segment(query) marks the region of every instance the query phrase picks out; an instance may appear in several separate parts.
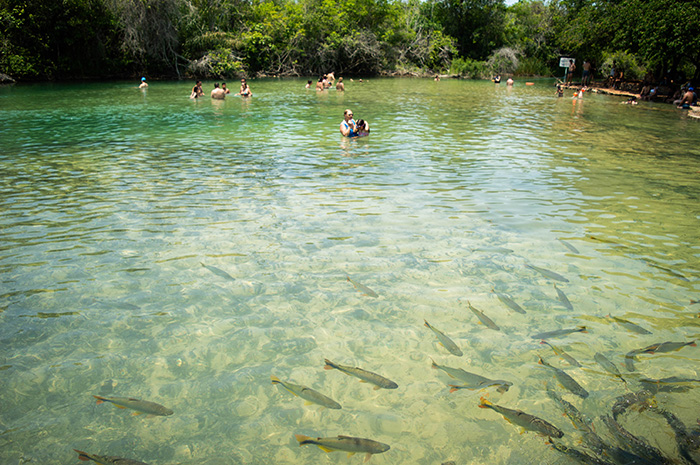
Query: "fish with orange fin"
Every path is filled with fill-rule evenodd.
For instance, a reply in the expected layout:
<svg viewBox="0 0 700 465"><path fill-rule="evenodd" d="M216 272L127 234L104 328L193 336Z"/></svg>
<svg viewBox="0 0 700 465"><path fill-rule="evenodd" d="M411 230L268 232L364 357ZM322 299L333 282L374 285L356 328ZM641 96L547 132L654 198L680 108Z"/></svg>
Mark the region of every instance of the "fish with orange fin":
<svg viewBox="0 0 700 465"><path fill-rule="evenodd" d="M448 350L453 355L462 357L463 353L459 347L447 336L443 332L432 326L424 319L424 326L430 329L434 333L440 344Z"/></svg>
<svg viewBox="0 0 700 465"><path fill-rule="evenodd" d="M279 385L294 395L302 398L309 404L313 403L332 409L340 409L342 408L340 404L332 399L314 390L303 385L299 385L284 381L273 375L271 378L271 383Z"/></svg>
<svg viewBox="0 0 700 465"><path fill-rule="evenodd" d="M105 402L109 402L113 404L118 408L123 409L130 409L135 411L132 415L139 415L143 414L159 416L168 416L174 414L173 410L156 403L133 398L121 397L104 397L95 395L98 404Z"/></svg>
<svg viewBox="0 0 700 465"><path fill-rule="evenodd" d="M481 396L479 408L489 408L501 414L508 421L527 430L533 431L539 434L550 437L561 438L564 434L561 430L544 420L533 415L528 414L520 410L511 409L494 404L482 397Z"/></svg>
<svg viewBox="0 0 700 465"><path fill-rule="evenodd" d="M377 390L381 388L388 389L395 389L399 386L394 382L382 376L358 367L352 367L338 364L326 359L324 369L329 370L336 369L348 375L359 378L361 382L366 382L375 385L374 390Z"/></svg>
<svg viewBox="0 0 700 465"><path fill-rule="evenodd" d="M336 437L320 438L313 438L300 434L295 434L295 437L301 446L310 444L316 445L325 452L342 451L348 452L348 456L352 456L356 453L366 453L364 462L368 462L372 455L387 452L391 446L369 439L340 435Z"/></svg>
<svg viewBox="0 0 700 465"><path fill-rule="evenodd" d="M379 297L378 296L378 294L374 291L368 287L360 283L353 280L348 276L346 276L348 282L349 282L354 286L356 290L364 295L375 298Z"/></svg>
<svg viewBox="0 0 700 465"><path fill-rule="evenodd" d="M82 461L92 461L97 463L101 465L149 465L145 463L140 461L129 459L113 456L105 456L89 454L89 453L75 449L73 450L79 454L78 459Z"/></svg>

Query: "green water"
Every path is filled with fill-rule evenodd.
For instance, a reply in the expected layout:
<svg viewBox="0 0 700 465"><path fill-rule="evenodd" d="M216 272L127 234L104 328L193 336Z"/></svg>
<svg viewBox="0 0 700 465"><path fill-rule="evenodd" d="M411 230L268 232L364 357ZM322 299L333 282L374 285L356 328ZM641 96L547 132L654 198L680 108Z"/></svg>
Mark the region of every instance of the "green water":
<svg viewBox="0 0 700 465"><path fill-rule="evenodd" d="M546 382L592 419L602 437L613 442L597 416L608 413L617 396L640 388L639 378L698 378L698 348L639 357L634 374L622 368L623 354L656 343L700 338L700 306L689 303L700 298L700 124L672 106L658 104L620 105L621 98L587 93L582 101L555 98L551 80L508 88L487 82L383 79L346 83L346 92L305 90L302 80L252 80L252 99L189 100L190 83L154 83L144 92L131 82L23 85L0 90L0 463L79 464L74 449L161 464L277 464L362 463L362 457L299 445L293 434L323 437L346 435L373 439L392 446L371 464L500 464L569 463L534 433L522 434L494 411L477 408L479 397L544 418L564 431L563 443L579 447L579 434L545 393ZM621 423L674 457L678 457L672 432L658 414L630 412ZM435 362L514 383L508 392L460 390L449 394L450 377L430 366ZM163 404L176 412L169 417L134 416L109 404L96 405L93 395L134 397ZM697 420L700 389L657 394L657 403L691 426ZM340 411L311 405L270 383L271 375L318 390L343 405ZM324 370L324 358L378 373L398 383L398 390L378 390L336 370ZM573 368L530 335L580 325L590 331L550 340L582 363ZM537 355L572 375L591 395L584 400L553 384L552 373L537 364ZM371 124L371 136L354 140L341 138L338 128L346 107ZM630 387L603 371L592 357L600 351L620 367ZM423 320L447 334L465 354L458 358L441 347ZM485 328L467 308L466 300L499 324L501 331ZM637 335L612 322L608 314L635 322L653 334ZM527 313L516 313L501 303L491 289L510 295ZM570 282L555 282L524 265L530 264L558 273ZM377 299L359 293L347 277L377 292ZM571 300L571 311L558 301L554 283Z"/></svg>

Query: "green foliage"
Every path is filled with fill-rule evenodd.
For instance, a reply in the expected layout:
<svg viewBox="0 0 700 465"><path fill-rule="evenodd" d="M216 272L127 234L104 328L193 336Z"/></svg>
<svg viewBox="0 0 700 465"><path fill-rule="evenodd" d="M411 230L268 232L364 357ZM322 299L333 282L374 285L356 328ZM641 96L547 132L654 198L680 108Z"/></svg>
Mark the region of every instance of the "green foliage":
<svg viewBox="0 0 700 465"><path fill-rule="evenodd" d="M475 79L484 79L490 76L490 73L487 64L483 61L473 60L469 58L456 58L452 60L449 73L458 75L461 77Z"/></svg>
<svg viewBox="0 0 700 465"><path fill-rule="evenodd" d="M618 51L611 53L606 53L604 56L604 60L600 67L601 72L606 76L609 75L614 63L616 70L624 73L624 78L628 80L640 80L645 76L646 71L643 67L639 65L637 58L632 54L626 51Z"/></svg>
<svg viewBox="0 0 700 465"><path fill-rule="evenodd" d="M491 74L512 74L517 70L519 63L519 58L521 54L519 50L507 47L503 47L493 52L488 59L486 65Z"/></svg>
<svg viewBox="0 0 700 465"><path fill-rule="evenodd" d="M549 76L553 75L552 71L545 61L535 57L525 57L520 59L517 67L514 72L515 75L526 76Z"/></svg>

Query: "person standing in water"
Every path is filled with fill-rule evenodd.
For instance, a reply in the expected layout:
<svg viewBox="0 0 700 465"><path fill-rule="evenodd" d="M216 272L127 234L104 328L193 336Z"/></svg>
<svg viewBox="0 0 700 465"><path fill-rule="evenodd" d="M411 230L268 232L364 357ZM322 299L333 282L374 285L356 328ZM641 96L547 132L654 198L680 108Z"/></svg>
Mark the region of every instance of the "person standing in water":
<svg viewBox="0 0 700 465"><path fill-rule="evenodd" d="M139 88L146 88L148 87L148 83L146 82L146 78L144 77L141 78L141 84L140 82Z"/></svg>
<svg viewBox="0 0 700 465"><path fill-rule="evenodd" d="M353 119L353 111L347 108L344 112L344 120L340 124L340 131L343 136L348 137L352 137L356 135L355 133L356 125Z"/></svg>
<svg viewBox="0 0 700 465"><path fill-rule="evenodd" d="M252 93L246 81L246 79L241 79L241 83L240 92L234 95L239 95L242 97L251 97Z"/></svg>

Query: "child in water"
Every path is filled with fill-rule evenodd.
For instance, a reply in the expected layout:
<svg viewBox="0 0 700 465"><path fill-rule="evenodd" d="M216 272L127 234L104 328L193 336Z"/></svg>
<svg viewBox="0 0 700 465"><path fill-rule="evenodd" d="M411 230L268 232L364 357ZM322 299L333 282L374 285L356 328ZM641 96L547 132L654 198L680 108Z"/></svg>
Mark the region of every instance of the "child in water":
<svg viewBox="0 0 700 465"><path fill-rule="evenodd" d="M357 136L367 136L370 132L369 126L367 122L365 120L361 119L359 120L358 120L355 127L355 131L354 131Z"/></svg>

